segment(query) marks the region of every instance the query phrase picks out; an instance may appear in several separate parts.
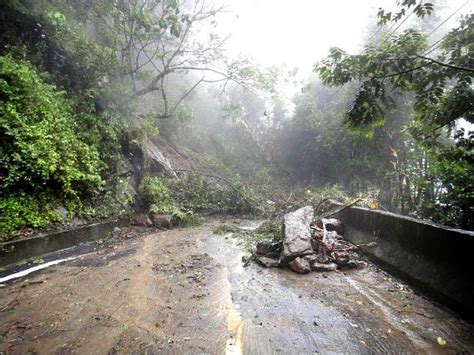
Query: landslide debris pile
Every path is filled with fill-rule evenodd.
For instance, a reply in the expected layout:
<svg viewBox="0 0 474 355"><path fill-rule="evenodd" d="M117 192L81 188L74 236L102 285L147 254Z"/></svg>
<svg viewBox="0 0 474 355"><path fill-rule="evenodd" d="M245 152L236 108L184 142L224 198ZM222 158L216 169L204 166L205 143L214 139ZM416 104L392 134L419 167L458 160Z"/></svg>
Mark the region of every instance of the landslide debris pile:
<svg viewBox="0 0 474 355"><path fill-rule="evenodd" d="M334 271L338 269L359 268L365 265L356 252L357 247L344 239L344 225L337 218L327 218L315 219L313 207L307 206L284 215L282 225L283 238L281 242L258 242L254 254L255 260L261 265L267 267L287 267L298 273L307 273L311 271Z"/></svg>

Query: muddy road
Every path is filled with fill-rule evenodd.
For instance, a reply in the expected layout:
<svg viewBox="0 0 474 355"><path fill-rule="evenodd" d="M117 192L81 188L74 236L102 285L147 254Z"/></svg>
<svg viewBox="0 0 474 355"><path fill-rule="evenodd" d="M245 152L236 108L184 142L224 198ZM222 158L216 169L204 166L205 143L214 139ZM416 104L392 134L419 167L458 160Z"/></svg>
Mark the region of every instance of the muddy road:
<svg viewBox="0 0 474 355"><path fill-rule="evenodd" d="M244 268L242 260L245 250L239 244L239 238L232 235L212 235L216 222L202 227L172 230L121 241L10 282L0 288L0 353L78 353L82 354L159 353L263 354L276 353L421 353L474 352L474 327L417 294L404 284L372 265L362 270L301 275L278 269L265 269L253 263Z"/></svg>

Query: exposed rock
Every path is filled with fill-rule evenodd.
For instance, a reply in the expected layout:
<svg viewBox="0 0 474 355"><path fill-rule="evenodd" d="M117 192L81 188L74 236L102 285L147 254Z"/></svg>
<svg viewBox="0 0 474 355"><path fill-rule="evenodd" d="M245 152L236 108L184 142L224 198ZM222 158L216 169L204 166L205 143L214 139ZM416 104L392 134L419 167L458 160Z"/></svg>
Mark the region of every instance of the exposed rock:
<svg viewBox="0 0 474 355"><path fill-rule="evenodd" d="M312 235L311 244L314 251L316 252L320 251L321 243L321 241L323 237L323 230L317 229L312 229Z"/></svg>
<svg viewBox="0 0 474 355"><path fill-rule="evenodd" d="M347 269L359 269L363 268L367 265L366 262L359 260L351 260L353 259L349 260L345 263L343 264L339 264L340 268Z"/></svg>
<svg viewBox="0 0 474 355"><path fill-rule="evenodd" d="M351 260L351 256L346 252L337 251L332 253L333 256L335 261L338 263L336 264L342 265L346 264Z"/></svg>
<svg viewBox="0 0 474 355"><path fill-rule="evenodd" d="M327 263L331 261L332 259L324 252L322 251L317 254L317 260L315 260L319 263Z"/></svg>
<svg viewBox="0 0 474 355"><path fill-rule="evenodd" d="M111 196L115 201L117 206L115 211L112 211L112 214L118 214L131 212L139 208L138 189L138 183L141 178L141 173L142 169L141 165L134 167L130 160L125 157L125 155L120 155L116 165L117 167L118 183L113 186L106 187L106 194Z"/></svg>
<svg viewBox="0 0 474 355"><path fill-rule="evenodd" d="M143 214L139 214L134 216L131 218L130 224L136 226L148 227L153 226L153 223L148 216L149 215Z"/></svg>
<svg viewBox="0 0 474 355"><path fill-rule="evenodd" d="M283 236L283 241L277 245L267 242L258 243L256 247L257 262L262 265L275 265L279 253L279 266L287 267L298 273L306 273L312 271L334 271L338 269L353 268L359 268L365 265L356 252L357 247L350 243L341 236L344 231L344 225L337 218L327 218L313 222L314 212L310 205L284 215L282 232Z"/></svg>
<svg viewBox="0 0 474 355"><path fill-rule="evenodd" d="M72 221L72 226L79 226L87 224L87 220L85 218L74 216L73 220Z"/></svg>
<svg viewBox="0 0 474 355"><path fill-rule="evenodd" d="M295 258L313 253L311 242L311 232L310 225L314 216L314 212L312 206L307 206L287 214L284 216L283 229L283 241L282 245L283 247L280 259L280 263L286 265Z"/></svg>
<svg viewBox="0 0 474 355"><path fill-rule="evenodd" d="M311 270L318 271L333 271L337 270L337 264L333 263L323 263L315 262L311 264Z"/></svg>
<svg viewBox="0 0 474 355"><path fill-rule="evenodd" d="M323 230L313 230L313 237L311 241L312 245L314 251L318 253L323 254L342 248L343 249L347 247L347 241L343 240L345 239L335 231L328 231L324 234Z"/></svg>
<svg viewBox="0 0 474 355"><path fill-rule="evenodd" d="M151 220L154 226L158 228L162 228L169 229L173 227L172 219L172 215L154 213L150 215Z"/></svg>
<svg viewBox="0 0 474 355"><path fill-rule="evenodd" d="M297 258L293 260L288 264L291 270L295 271L295 272L303 274L304 273L309 273L311 270L311 266L308 260L305 259L300 257L297 257Z"/></svg>
<svg viewBox="0 0 474 355"><path fill-rule="evenodd" d="M260 256L256 258L257 263L265 267L271 268L269 267L275 267L279 266L279 262L278 260L263 256Z"/></svg>
<svg viewBox="0 0 474 355"><path fill-rule="evenodd" d="M344 235L345 229L343 223L339 220L335 218L323 218L322 221L325 225L327 231L334 231L338 234L340 235Z"/></svg>
<svg viewBox="0 0 474 355"><path fill-rule="evenodd" d="M156 145L151 141L149 140L145 142L144 149L150 164L149 168L151 173L166 173L173 177L177 176L171 165L170 161L164 156Z"/></svg>
<svg viewBox="0 0 474 355"><path fill-rule="evenodd" d="M355 268L362 268L367 264L363 261L361 261L359 256L357 253L349 251L337 251L333 253L335 262L337 263L340 268L348 269Z"/></svg>
<svg viewBox="0 0 474 355"><path fill-rule="evenodd" d="M327 258L323 258L321 254L311 254L313 255L308 255L303 258L304 259L309 263L311 270L318 271L333 271L337 269L337 265L334 263L330 263Z"/></svg>
<svg viewBox="0 0 474 355"><path fill-rule="evenodd" d="M256 249L255 253L258 255L276 257L278 257L280 253L281 248L281 244L279 243L274 243L266 241L267 242L258 242L256 245Z"/></svg>
<svg viewBox="0 0 474 355"><path fill-rule="evenodd" d="M112 231L112 235L115 237L119 236L122 230L122 229L118 227L114 227L114 229Z"/></svg>
<svg viewBox="0 0 474 355"><path fill-rule="evenodd" d="M311 255L307 255L302 258L306 260L310 263L310 265L313 263L318 261L318 255L314 254L309 254Z"/></svg>
<svg viewBox="0 0 474 355"><path fill-rule="evenodd" d="M336 232L334 231L327 231L326 236L326 243L329 247L330 250L334 250L339 248L343 248L347 246L347 242L343 239L343 237Z"/></svg>

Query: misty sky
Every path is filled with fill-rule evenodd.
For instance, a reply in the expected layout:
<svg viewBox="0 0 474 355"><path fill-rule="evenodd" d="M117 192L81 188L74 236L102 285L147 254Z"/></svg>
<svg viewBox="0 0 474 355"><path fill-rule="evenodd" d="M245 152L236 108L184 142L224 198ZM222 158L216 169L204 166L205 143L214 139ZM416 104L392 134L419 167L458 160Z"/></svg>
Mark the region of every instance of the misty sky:
<svg viewBox="0 0 474 355"><path fill-rule="evenodd" d="M376 21L375 16L379 7L390 9L395 5L395 0L240 0L221 0L220 2L228 4L230 12L218 18L218 31L224 33L230 33L232 36L228 43L230 53L234 54L241 53L250 56L261 65L277 65L286 64L289 68L298 67L301 75L306 76L310 74L313 64L324 57L331 46L337 46L355 54L369 31L368 25ZM446 8L438 14L443 18L448 17L453 11L468 2L454 18L462 14L473 10L474 0L445 0L436 3L446 4Z"/></svg>

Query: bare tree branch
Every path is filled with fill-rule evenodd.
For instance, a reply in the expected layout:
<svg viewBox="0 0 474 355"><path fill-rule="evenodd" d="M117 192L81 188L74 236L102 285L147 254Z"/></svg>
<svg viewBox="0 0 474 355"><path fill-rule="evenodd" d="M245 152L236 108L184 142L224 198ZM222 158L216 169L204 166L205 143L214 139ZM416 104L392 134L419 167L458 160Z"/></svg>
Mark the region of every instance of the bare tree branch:
<svg viewBox="0 0 474 355"><path fill-rule="evenodd" d="M442 66L457 70L467 71L470 72L474 72L474 68L472 68L461 66L456 65L442 62L432 58L417 54L416 57L423 59Z"/></svg>

